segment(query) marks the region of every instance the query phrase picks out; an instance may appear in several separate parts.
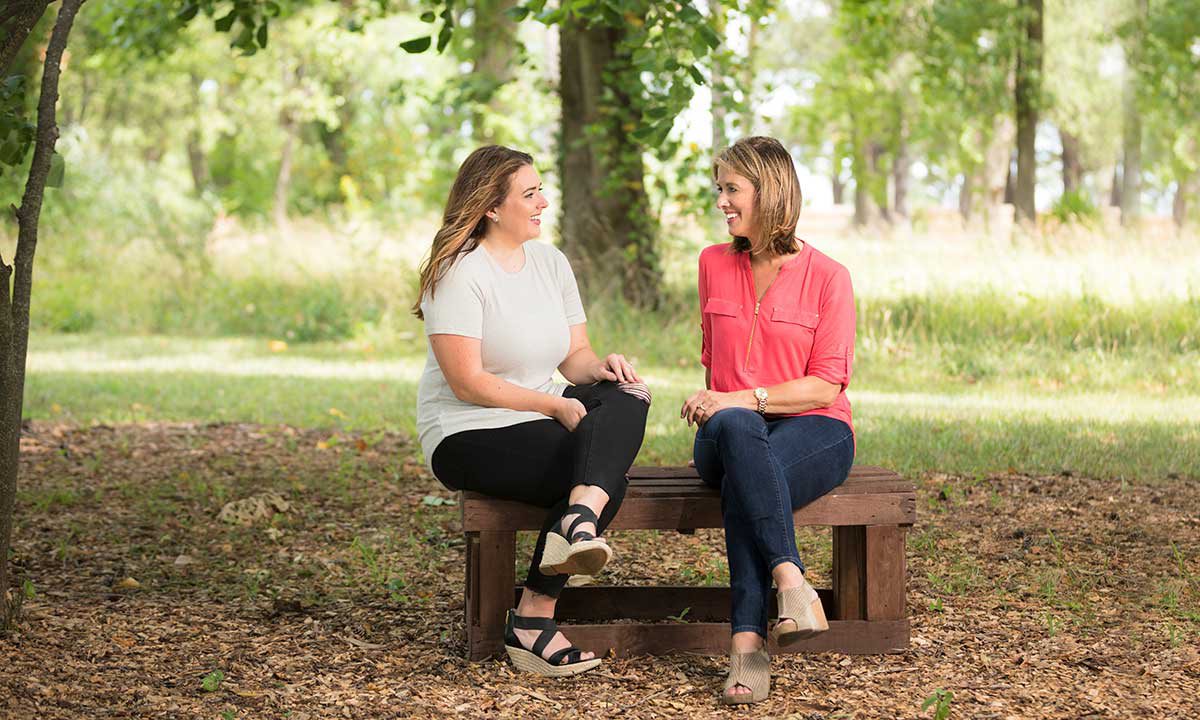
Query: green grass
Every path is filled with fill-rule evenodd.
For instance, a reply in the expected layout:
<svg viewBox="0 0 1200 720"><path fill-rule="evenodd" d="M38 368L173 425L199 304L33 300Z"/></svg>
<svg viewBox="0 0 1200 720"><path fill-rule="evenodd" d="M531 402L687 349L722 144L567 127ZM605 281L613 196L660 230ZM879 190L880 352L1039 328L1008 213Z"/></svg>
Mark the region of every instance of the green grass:
<svg viewBox="0 0 1200 720"><path fill-rule="evenodd" d="M1041 365L982 346L970 358L997 371L968 377L947 361L945 347L913 345L902 355L868 349L860 353L851 393L858 434L858 463L887 465L905 473L946 472L973 475L1003 472L1078 474L1148 481L1200 477L1200 395L1195 394L1198 359L1193 353L1168 353L1176 376L1187 381L1165 385L1157 364L1160 354L1032 351L1055 361L1058 371L1040 374ZM385 428L414 432L416 383L425 359L415 350L382 354L356 342L312 344L273 353L265 339L120 338L36 334L32 339L25 409L29 418L86 424L161 421L242 421L363 430ZM640 463L682 463L690 456L693 431L678 419L678 407L703 381L700 367L642 363L641 370L656 393ZM1058 372L1076 376L1076 382L1055 381Z"/></svg>

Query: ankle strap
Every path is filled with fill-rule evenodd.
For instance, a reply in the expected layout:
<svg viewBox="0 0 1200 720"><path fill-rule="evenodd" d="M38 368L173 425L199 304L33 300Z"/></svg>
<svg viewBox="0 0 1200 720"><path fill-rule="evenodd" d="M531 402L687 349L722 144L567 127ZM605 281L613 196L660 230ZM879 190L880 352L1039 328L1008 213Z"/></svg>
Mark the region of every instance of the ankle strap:
<svg viewBox="0 0 1200 720"><path fill-rule="evenodd" d="M571 504L566 510L564 516L573 514L577 514L576 518L569 526L565 535L571 542L576 542L578 537L579 539L588 540L594 539L594 535L588 531L575 532L576 527L582 524L589 523L596 525L598 531L598 517L592 509L585 505L581 504Z"/></svg>

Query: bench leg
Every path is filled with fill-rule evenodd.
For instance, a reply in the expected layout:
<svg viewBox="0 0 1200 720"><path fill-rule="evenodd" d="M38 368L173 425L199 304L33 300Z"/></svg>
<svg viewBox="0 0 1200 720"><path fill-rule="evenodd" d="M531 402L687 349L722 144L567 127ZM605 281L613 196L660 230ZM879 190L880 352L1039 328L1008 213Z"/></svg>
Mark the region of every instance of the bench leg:
<svg viewBox="0 0 1200 720"><path fill-rule="evenodd" d="M465 532L466 548L465 618L469 660L480 660L499 653L503 648L503 630L507 611L512 607L513 589L515 582L515 532L487 532Z"/></svg>
<svg viewBox="0 0 1200 720"><path fill-rule="evenodd" d="M892 525L833 527L833 567L834 615L838 620L899 620L905 617L906 572L905 559L906 528Z"/></svg>
<svg viewBox="0 0 1200 720"><path fill-rule="evenodd" d="M893 525L883 526L869 526L865 527L866 549L866 590L865 595L867 620L899 620L905 618L906 572L905 543L907 528Z"/></svg>

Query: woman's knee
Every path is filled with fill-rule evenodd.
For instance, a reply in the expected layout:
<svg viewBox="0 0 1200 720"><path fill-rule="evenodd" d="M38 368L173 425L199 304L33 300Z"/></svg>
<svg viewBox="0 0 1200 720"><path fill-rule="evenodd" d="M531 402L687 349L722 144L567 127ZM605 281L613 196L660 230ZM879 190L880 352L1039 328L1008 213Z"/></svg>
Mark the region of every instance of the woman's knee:
<svg viewBox="0 0 1200 720"><path fill-rule="evenodd" d="M743 408L727 408L712 415L700 428L699 435L706 439L718 440L731 435L752 435L761 432L764 426L764 421L755 411Z"/></svg>

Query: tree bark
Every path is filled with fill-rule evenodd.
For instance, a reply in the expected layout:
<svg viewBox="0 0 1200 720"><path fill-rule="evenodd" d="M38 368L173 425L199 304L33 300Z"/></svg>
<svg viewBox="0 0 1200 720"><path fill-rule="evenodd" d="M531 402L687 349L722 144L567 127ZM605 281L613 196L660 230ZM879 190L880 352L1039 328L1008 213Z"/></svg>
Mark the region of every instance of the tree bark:
<svg viewBox="0 0 1200 720"><path fill-rule="evenodd" d="M840 167L835 163L834 171L830 176L833 201L835 205L843 205L846 186L846 182L842 178L840 172Z"/></svg>
<svg viewBox="0 0 1200 720"><path fill-rule="evenodd" d="M1190 176L1178 179L1177 185L1172 204L1172 217L1177 228L1182 229L1187 221L1189 198L1196 190L1197 183L1200 173L1192 173Z"/></svg>
<svg viewBox="0 0 1200 720"><path fill-rule="evenodd" d="M1140 53L1141 39L1135 36L1126 48L1127 58L1123 89L1123 147L1121 201L1121 225L1126 226L1137 225L1141 215L1142 122L1137 100L1136 60ZM1144 19L1148 13L1147 0L1134 0L1135 13Z"/></svg>
<svg viewBox="0 0 1200 720"><path fill-rule="evenodd" d="M970 220L973 209L973 177L972 172L968 170L963 172L963 178L958 197L958 208L964 224Z"/></svg>
<svg viewBox="0 0 1200 720"><path fill-rule="evenodd" d="M909 184L909 178L912 161L909 153L907 120L901 112L899 120L899 131L892 170L893 184L893 207L896 217L907 219L909 215L907 200Z"/></svg>
<svg viewBox="0 0 1200 720"><path fill-rule="evenodd" d="M1062 177L1064 189L1064 193L1070 193L1079 190L1082 184L1083 167L1081 162L1080 147L1080 141L1076 136L1067 131L1060 128L1060 137L1062 148L1061 158L1062 164Z"/></svg>
<svg viewBox="0 0 1200 720"><path fill-rule="evenodd" d="M284 143L280 153L280 163L274 191L273 212L275 223L280 226L286 225L288 221L288 202L295 145L299 129L299 125L289 111L285 110L281 114L280 122L284 133Z"/></svg>
<svg viewBox="0 0 1200 720"><path fill-rule="evenodd" d="M1036 167L1035 144L1042 84L1041 79L1043 48L1043 0L1020 0L1019 6L1024 12L1025 37L1018 51L1016 71L1015 99L1017 130L1018 165L1014 200L1018 218L1028 222L1036 221L1035 193L1036 183Z"/></svg>
<svg viewBox="0 0 1200 720"><path fill-rule="evenodd" d="M207 158L202 146L199 130L194 129L188 132L186 147L190 173L193 180L194 191L197 196L201 196L209 186L210 176Z"/></svg>
<svg viewBox="0 0 1200 720"><path fill-rule="evenodd" d="M622 29L595 24L587 27L575 20L562 23L560 62L561 130L560 173L563 195L560 223L564 250L575 265L576 273L585 287L592 287L603 278L621 278L623 296L637 307L654 307L658 300L656 230L644 184L645 172L640 145L630 136L638 117L629 88L638 75L630 70L627 58L617 57L616 50Z"/></svg>
<svg viewBox="0 0 1200 720"><path fill-rule="evenodd" d="M33 263L38 237L38 228L46 185L59 132L55 116L62 59L76 15L84 0L63 0L46 50L38 107L36 137L28 176L20 207L17 211L18 237L14 260L11 266L0 260L0 274L3 280L0 296L0 351L5 355L0 360L0 505L0 609L5 631L13 618L13 607L20 601L8 593L10 584L8 563L18 471L26 359L27 355ZM9 278L12 278L12 296L9 295Z"/></svg>
<svg viewBox="0 0 1200 720"><path fill-rule="evenodd" d="M31 31L38 22L50 4L50 0L29 0L23 1L11 0L0 14L0 28L7 32L6 37L0 41L0 78L8 77L10 68Z"/></svg>
<svg viewBox="0 0 1200 720"><path fill-rule="evenodd" d="M475 98L476 102L472 115L472 126L474 137L479 144L492 144L502 141L486 123L485 107L493 112L502 113L504 109L496 106L495 93L512 79L512 71L517 34L517 25L505 12L518 4L515 0L476 0L474 24L472 30L474 62L473 69L475 76L485 81L483 93Z"/></svg>
<svg viewBox="0 0 1200 720"><path fill-rule="evenodd" d="M1122 203L1122 188L1123 182L1120 163L1114 164L1109 199L1109 207L1121 207Z"/></svg>
<svg viewBox="0 0 1200 720"><path fill-rule="evenodd" d="M728 142L725 129L727 113L725 106L725 78L723 58L721 54L727 50L725 46L727 18L725 6L716 2L712 7L714 29L722 41L720 53L714 52L712 61L710 86L711 96L711 117L712 129L711 136L712 150L714 154L725 148Z"/></svg>

